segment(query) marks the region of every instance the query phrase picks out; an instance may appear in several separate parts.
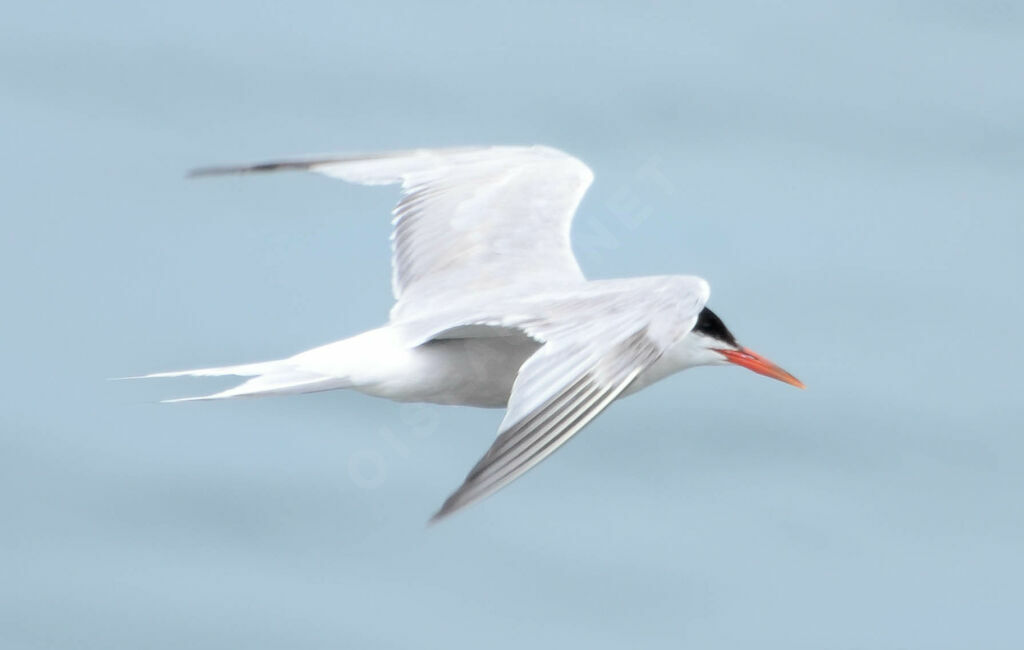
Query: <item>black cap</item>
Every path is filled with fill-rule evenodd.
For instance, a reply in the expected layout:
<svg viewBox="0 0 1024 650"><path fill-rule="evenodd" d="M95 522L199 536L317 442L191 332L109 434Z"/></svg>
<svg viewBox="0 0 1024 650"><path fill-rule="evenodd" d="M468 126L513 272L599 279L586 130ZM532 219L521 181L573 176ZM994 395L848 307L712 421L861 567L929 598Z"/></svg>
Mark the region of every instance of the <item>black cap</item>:
<svg viewBox="0 0 1024 650"><path fill-rule="evenodd" d="M725 342L734 347L740 347L735 338L717 315L705 306L700 313L697 322L692 331L697 332L715 339Z"/></svg>

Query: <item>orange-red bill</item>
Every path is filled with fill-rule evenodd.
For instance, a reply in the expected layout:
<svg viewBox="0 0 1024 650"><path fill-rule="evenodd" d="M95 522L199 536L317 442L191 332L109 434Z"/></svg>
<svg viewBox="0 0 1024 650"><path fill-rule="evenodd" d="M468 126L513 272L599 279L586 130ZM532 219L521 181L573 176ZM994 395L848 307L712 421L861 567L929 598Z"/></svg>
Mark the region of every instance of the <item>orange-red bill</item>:
<svg viewBox="0 0 1024 650"><path fill-rule="evenodd" d="M771 378L781 381L802 389L806 386L795 377L774 363L747 348L742 348L738 350L722 349L716 349L721 354L730 362Z"/></svg>

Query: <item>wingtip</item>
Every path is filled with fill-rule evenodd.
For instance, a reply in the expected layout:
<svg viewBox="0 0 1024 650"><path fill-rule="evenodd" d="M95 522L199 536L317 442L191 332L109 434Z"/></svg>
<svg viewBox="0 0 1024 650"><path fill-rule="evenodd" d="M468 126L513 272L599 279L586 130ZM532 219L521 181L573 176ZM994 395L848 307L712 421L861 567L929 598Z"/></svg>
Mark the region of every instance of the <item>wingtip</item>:
<svg viewBox="0 0 1024 650"><path fill-rule="evenodd" d="M447 518L454 513L461 509L464 504L459 504L454 501L453 497L449 497L441 506L430 518L427 523L427 526L433 526L442 520Z"/></svg>
<svg viewBox="0 0 1024 650"><path fill-rule="evenodd" d="M242 167L224 166L208 166L190 169L185 173L185 179L193 179L213 176L235 174L240 174L245 172L246 168Z"/></svg>
<svg viewBox="0 0 1024 650"><path fill-rule="evenodd" d="M427 520L426 525L427 527L431 527L435 525L447 517L451 513L443 507L437 511Z"/></svg>
<svg viewBox="0 0 1024 650"><path fill-rule="evenodd" d="M318 165L335 159L292 159L240 165L219 165L199 167L189 170L185 177L189 179L215 176L232 175L239 175L287 170L303 171L313 168Z"/></svg>

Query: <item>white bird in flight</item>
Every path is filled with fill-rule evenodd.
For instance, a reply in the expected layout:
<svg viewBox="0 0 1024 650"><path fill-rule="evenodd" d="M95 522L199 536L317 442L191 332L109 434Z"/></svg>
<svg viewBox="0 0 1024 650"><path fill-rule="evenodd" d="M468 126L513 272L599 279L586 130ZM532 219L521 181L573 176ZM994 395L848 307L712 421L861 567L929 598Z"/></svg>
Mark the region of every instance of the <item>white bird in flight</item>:
<svg viewBox="0 0 1024 650"><path fill-rule="evenodd" d="M576 208L593 179L592 171L578 159L548 146L496 146L406 151L354 156L331 156L194 170L192 177L299 169L366 185L400 184L404 195L393 211L392 256L394 305L384 326L283 359L233 366L151 374L143 377L212 376L236 375L250 378L239 386L218 393L171 402L302 393L348 388L390 400L507 408L496 440L430 521L436 521L499 490L549 456L614 401L686 368L703 365L735 364L801 388L803 383L770 361L740 345L718 317L704 306L709 297L709 283L696 276L661 276L587 281L571 250L570 227Z"/></svg>

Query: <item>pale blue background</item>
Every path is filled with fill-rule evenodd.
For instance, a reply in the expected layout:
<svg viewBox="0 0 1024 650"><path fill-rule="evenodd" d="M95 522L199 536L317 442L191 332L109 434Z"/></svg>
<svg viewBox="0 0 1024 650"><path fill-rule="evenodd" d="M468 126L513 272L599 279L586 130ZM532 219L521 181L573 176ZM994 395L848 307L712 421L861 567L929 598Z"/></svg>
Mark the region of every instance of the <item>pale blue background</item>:
<svg viewBox="0 0 1024 650"><path fill-rule="evenodd" d="M996 649L1024 647L1024 449L1020 337L1024 186L1024 6L1004 1L599 3L75 2L7 3L0 29L0 106L3 311L0 454L0 647L13 649L210 648L565 648ZM278 357L378 325L388 310L387 212L396 194L300 175L185 182L190 166L319 151L362 151L414 146L539 142L565 148L590 163L598 176L574 230L581 265L592 277L698 272L714 287L711 304L741 339L807 381L803 392L734 368L689 371L615 406L573 443L509 490L435 528L423 522L489 444L500 412L396 405L351 393L166 407L155 400L226 387L219 381L106 382L111 376Z"/></svg>

